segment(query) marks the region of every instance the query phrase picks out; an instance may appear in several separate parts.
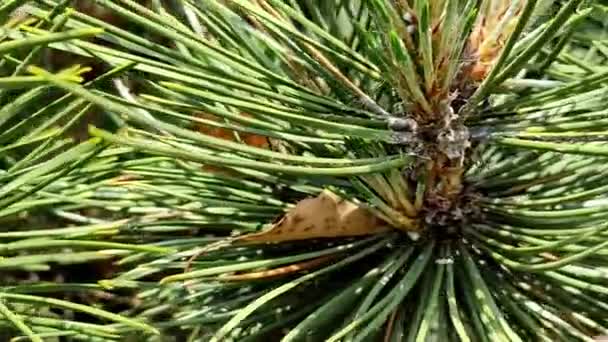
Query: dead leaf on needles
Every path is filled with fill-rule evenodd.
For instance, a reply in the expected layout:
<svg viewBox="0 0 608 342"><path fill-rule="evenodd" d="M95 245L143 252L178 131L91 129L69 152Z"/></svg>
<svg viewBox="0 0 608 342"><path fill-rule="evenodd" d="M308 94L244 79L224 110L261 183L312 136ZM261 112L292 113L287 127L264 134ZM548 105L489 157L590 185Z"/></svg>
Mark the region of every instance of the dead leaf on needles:
<svg viewBox="0 0 608 342"><path fill-rule="evenodd" d="M194 128L198 131L206 135L231 141L237 141L234 131L230 129L210 126L200 123L196 123ZM239 132L239 135L243 143L252 146L267 149L269 148L269 143L267 137L249 133ZM223 120L217 116L203 112L195 113L196 117L213 121L220 122ZM241 113L242 116L247 117L253 117L246 113Z"/></svg>
<svg viewBox="0 0 608 342"><path fill-rule="evenodd" d="M203 123L195 123L194 128L196 131L209 136L235 142L237 141L234 130L202 124ZM240 132L238 134L242 142L247 145L265 149L269 149L269 139L264 136L253 134ZM207 165L202 169L213 173L227 175L236 175L229 168ZM223 121L220 117L210 114L202 112L195 113L195 117L218 122ZM250 117L252 116L246 113L240 113L245 117Z"/></svg>
<svg viewBox="0 0 608 342"><path fill-rule="evenodd" d="M379 219L368 210L342 198L329 191L325 190L316 197L302 200L270 228L265 231L228 238L208 245L197 253L190 257L185 268L185 272L189 272L192 264L199 256L214 250L223 248L232 244L264 243L296 241L323 238L348 237L370 235L385 232L391 229L385 222ZM242 277L258 277L269 276L287 271L294 271L293 267L284 269L274 270L269 274L262 275L257 273L245 275L232 276L222 280L238 280ZM314 262L319 262L326 259L320 259ZM305 267L311 267L311 264L306 264ZM302 268L302 264L297 267Z"/></svg>
<svg viewBox="0 0 608 342"><path fill-rule="evenodd" d="M368 235L389 231L389 226L366 209L342 198L331 192L326 190L316 197L305 199L301 201L268 230L257 233L245 235L236 239L239 242L251 243L268 242L279 242L303 240L319 238L325 238L346 237Z"/></svg>

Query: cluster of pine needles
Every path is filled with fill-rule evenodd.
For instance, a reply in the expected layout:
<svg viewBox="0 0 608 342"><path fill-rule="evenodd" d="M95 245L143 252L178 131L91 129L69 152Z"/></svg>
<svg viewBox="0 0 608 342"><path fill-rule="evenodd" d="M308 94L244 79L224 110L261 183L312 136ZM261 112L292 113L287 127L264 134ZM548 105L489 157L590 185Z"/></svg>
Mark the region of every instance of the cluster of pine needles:
<svg viewBox="0 0 608 342"><path fill-rule="evenodd" d="M38 0L2 0L0 8L0 340L44 342L75 341L210 342L291 341L489 341L589 341L608 332L608 1L599 0Z"/></svg>

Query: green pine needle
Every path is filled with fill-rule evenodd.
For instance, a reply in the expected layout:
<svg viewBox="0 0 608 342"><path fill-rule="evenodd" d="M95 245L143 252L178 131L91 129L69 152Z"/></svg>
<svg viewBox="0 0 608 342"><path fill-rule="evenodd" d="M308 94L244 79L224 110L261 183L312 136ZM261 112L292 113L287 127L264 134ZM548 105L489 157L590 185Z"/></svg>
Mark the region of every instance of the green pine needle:
<svg viewBox="0 0 608 342"><path fill-rule="evenodd" d="M46 0L32 2L6 1L0 5L0 313L0 339L10 341L304 341L592 341L595 336L608 335L608 246L606 157L608 153L608 8L604 1L560 0L322 0L84 1ZM239 237L283 227L280 219L327 189L344 200L339 202L373 214L389 232L340 238L329 219L325 238L247 243ZM324 217L322 211L291 219L299 222Z"/></svg>

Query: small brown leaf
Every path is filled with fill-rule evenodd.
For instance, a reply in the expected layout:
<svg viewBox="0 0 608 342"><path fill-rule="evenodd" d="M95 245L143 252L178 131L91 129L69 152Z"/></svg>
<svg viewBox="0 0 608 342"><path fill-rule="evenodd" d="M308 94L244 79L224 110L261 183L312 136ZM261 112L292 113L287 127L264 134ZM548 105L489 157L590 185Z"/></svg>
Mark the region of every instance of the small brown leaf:
<svg viewBox="0 0 608 342"><path fill-rule="evenodd" d="M231 141L236 141L234 133L236 132L230 129L210 126L199 123L196 123L194 128L201 133L218 138ZM249 133L240 132L239 135L244 143L251 146L267 149L269 148L269 142L267 137ZM214 115L201 112L195 114L195 116L199 118L213 121L222 122L221 118ZM253 117L246 113L241 113L242 116L247 117Z"/></svg>
<svg viewBox="0 0 608 342"><path fill-rule="evenodd" d="M344 199L329 191L325 190L316 197L302 200L269 229L258 233L245 235L236 239L236 241L248 243L293 241L320 238L330 238L369 235L388 231L390 227L366 209Z"/></svg>
<svg viewBox="0 0 608 342"><path fill-rule="evenodd" d="M198 122L193 125L195 130L203 134L217 138L235 142L236 142L235 131L225 128L210 126ZM264 136L240 132L239 135L243 143L250 146L266 149L270 149L269 139ZM206 171L217 174L221 174L229 176L236 174L228 168L209 165L206 165L202 168ZM202 112L195 113L195 117L218 122L223 121L220 117L210 114ZM253 117L246 113L241 113L242 116L247 117Z"/></svg>

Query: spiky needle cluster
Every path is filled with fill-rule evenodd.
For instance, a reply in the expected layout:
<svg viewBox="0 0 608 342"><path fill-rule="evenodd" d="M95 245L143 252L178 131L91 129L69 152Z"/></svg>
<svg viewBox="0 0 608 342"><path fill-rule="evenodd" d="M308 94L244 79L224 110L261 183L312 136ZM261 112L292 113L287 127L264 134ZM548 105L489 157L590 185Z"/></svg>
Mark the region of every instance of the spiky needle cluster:
<svg viewBox="0 0 608 342"><path fill-rule="evenodd" d="M69 9L69 0L8 1L0 5L1 34L0 123L0 338L37 341L374 341L590 341L592 336L608 333L608 236L606 188L608 64L607 6L601 1L566 0L230 0L172 1L94 0L108 20L99 20L86 11ZM266 230L303 200L326 192L353 207L368 209L383 226L357 227L369 236L343 237L329 229L322 239L240 244L237 237ZM71 130L93 111L99 117L89 140L76 143L69 138ZM75 58L95 67L58 68L57 56Z"/></svg>

